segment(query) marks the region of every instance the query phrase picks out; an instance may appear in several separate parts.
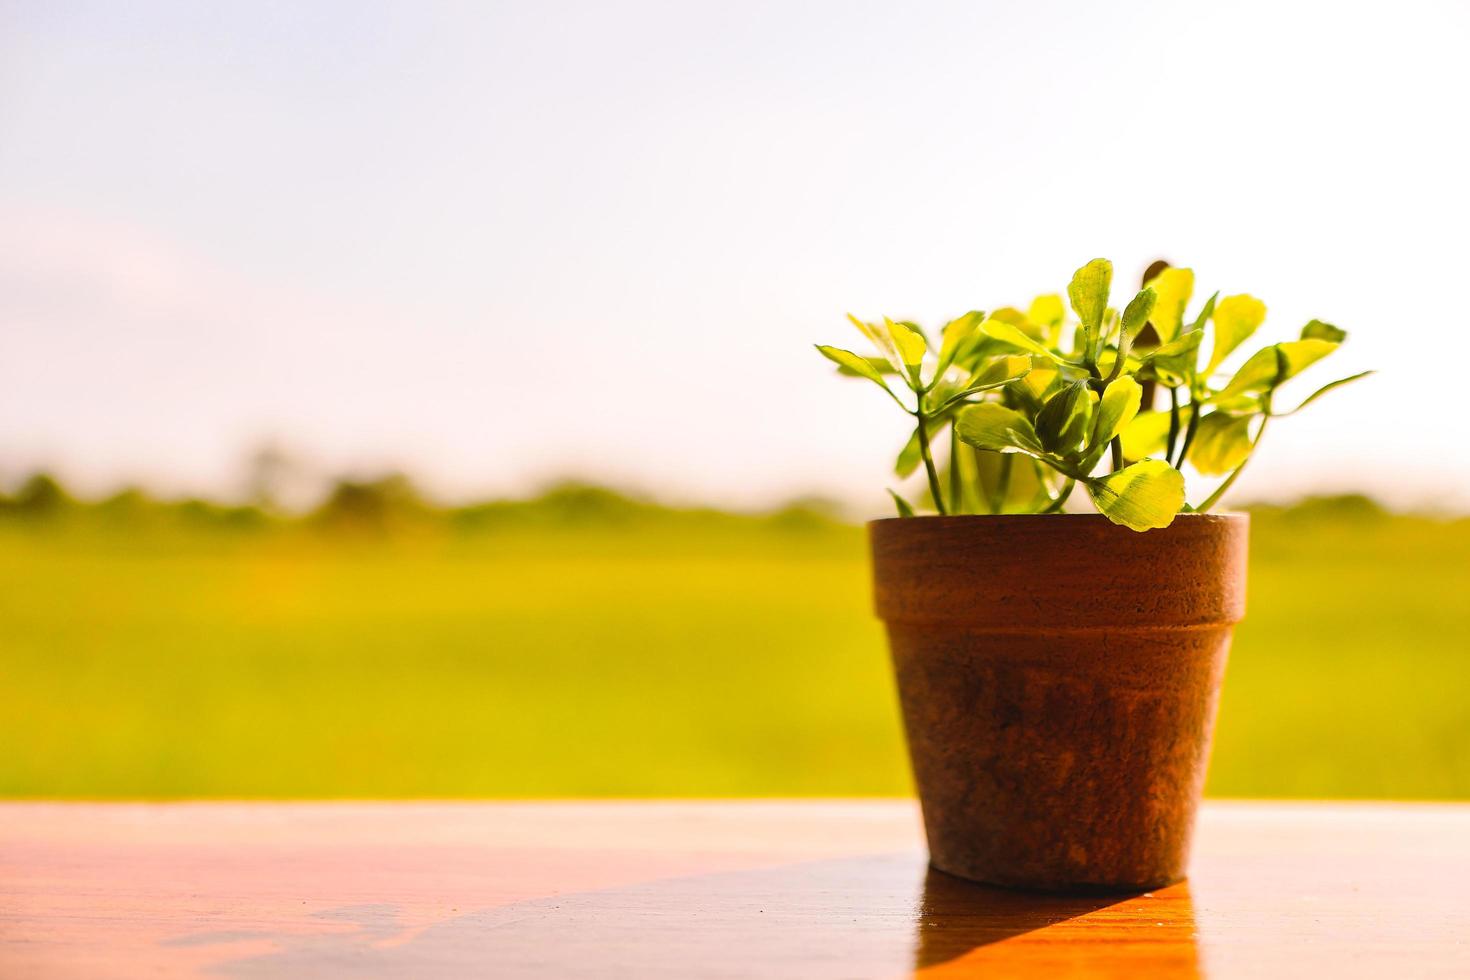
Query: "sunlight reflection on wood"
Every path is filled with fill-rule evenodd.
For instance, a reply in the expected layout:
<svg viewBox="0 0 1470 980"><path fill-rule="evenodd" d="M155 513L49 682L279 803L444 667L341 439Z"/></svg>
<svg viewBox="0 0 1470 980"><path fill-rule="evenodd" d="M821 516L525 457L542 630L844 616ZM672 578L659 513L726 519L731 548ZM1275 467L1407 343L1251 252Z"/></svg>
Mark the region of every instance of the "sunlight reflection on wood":
<svg viewBox="0 0 1470 980"><path fill-rule="evenodd" d="M243 977L387 976L606 977L1049 977L1070 975L1168 978L1332 975L1336 980L1396 973L1469 975L1470 807L1453 805L1205 804L1192 879L1150 894L1075 898L1011 892L961 881L926 869L914 806L904 802L813 803L383 804L0 804L0 976L215 974Z"/></svg>

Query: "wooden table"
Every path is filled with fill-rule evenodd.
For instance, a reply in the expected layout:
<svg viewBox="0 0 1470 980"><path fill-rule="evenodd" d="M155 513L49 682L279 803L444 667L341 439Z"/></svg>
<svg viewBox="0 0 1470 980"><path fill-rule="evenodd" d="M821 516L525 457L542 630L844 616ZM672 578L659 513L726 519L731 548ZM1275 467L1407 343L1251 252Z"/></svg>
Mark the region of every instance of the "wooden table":
<svg viewBox="0 0 1470 980"><path fill-rule="evenodd" d="M248 977L750 977L849 978L918 976L1323 977L1470 977L1470 806L1212 803L1202 814L1191 881L1152 893L1127 897L1059 898L1019 894L972 885L926 870L914 804L894 801L539 804L0 804L0 978L216 975Z"/></svg>

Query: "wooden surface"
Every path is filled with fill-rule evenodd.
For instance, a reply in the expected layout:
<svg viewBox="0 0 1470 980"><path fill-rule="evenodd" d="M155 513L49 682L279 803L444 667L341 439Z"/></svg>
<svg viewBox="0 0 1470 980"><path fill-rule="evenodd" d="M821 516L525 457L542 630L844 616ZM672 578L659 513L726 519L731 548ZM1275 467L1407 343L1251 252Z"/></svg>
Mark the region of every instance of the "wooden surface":
<svg viewBox="0 0 1470 980"><path fill-rule="evenodd" d="M1191 881L1146 895L1065 900L982 888L926 870L915 809L909 802L797 803L398 804L0 804L0 978L224 975L244 977L781 977L818 978L1006 976L1232 977L1470 977L1470 806L1215 803L1203 810Z"/></svg>

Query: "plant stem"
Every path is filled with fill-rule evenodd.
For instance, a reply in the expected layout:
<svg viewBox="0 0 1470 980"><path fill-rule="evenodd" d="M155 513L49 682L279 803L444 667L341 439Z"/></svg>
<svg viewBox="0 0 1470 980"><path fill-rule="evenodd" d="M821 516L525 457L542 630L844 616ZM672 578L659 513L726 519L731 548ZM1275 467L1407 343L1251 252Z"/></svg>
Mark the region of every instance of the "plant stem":
<svg viewBox="0 0 1470 980"><path fill-rule="evenodd" d="M1261 425L1251 445L1251 452L1231 474L1196 509L1196 513L1205 513L1220 500L1239 476L1250 460L1267 426L1269 416L1263 415Z"/></svg>
<svg viewBox="0 0 1470 980"><path fill-rule="evenodd" d="M955 428L951 425L950 434L949 479L950 485L950 507L957 511L963 511L964 505L962 486L962 479L959 462L960 454L960 444Z"/></svg>
<svg viewBox="0 0 1470 980"><path fill-rule="evenodd" d="M1069 478L1055 499L1045 508L1039 513L1048 514L1059 512L1070 496L1075 485L1076 480Z"/></svg>
<svg viewBox="0 0 1470 980"><path fill-rule="evenodd" d="M936 511L941 515L947 514L940 482L929 444L929 438L926 417L923 407L923 396L919 395L915 412L921 457L925 466L931 494Z"/></svg>
<svg viewBox="0 0 1470 980"><path fill-rule="evenodd" d="M1002 454L998 484L993 510L995 514L1002 514L1008 496L1014 459L1014 454Z"/></svg>
<svg viewBox="0 0 1470 980"><path fill-rule="evenodd" d="M1166 460L1173 460L1180 428L1180 420L1177 388L1170 386L1169 391L1170 405L1170 425L1167 438L1166 449Z"/></svg>
<svg viewBox="0 0 1470 980"><path fill-rule="evenodd" d="M1104 384L1110 384L1121 375L1125 366L1131 346L1131 342L1120 326L1115 362Z"/></svg>
<svg viewBox="0 0 1470 980"><path fill-rule="evenodd" d="M1011 466L1014 462L1014 453L1001 453L1000 470L995 477L995 481L986 497L986 504L991 509L991 514L999 514L1005 510L1005 498L1010 490L1010 474ZM986 485L984 481L980 479L980 488ZM975 470L980 470L978 465Z"/></svg>
<svg viewBox="0 0 1470 980"><path fill-rule="evenodd" d="M1112 472L1117 472L1122 469L1124 464L1122 444L1120 436L1114 436L1110 443Z"/></svg>
<svg viewBox="0 0 1470 980"><path fill-rule="evenodd" d="M1198 409L1193 393L1189 404L1190 416L1177 460L1173 464L1177 470L1182 468L1195 437L1201 413Z"/></svg>

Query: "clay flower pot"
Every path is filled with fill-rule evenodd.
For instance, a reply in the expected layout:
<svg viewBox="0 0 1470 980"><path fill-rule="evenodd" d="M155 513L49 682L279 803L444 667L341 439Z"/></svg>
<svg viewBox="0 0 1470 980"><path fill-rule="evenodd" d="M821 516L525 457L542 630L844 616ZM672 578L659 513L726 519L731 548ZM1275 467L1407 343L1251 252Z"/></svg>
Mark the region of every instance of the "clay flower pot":
<svg viewBox="0 0 1470 980"><path fill-rule="evenodd" d="M918 517L870 523L877 611L887 628L912 763L934 868L970 879L1012 887L1053 891L1145 891L1183 878L1233 625L1244 613L1248 517L1185 514L1164 529L1140 533L1112 524L1100 515Z"/></svg>

